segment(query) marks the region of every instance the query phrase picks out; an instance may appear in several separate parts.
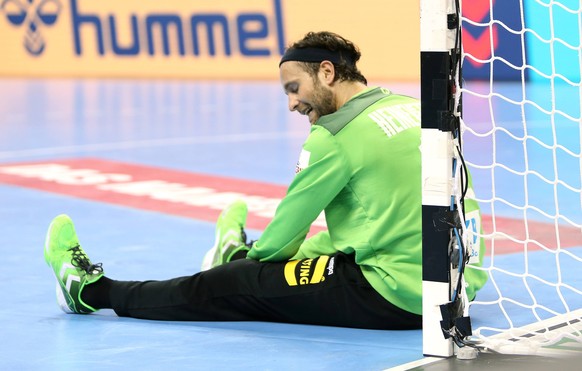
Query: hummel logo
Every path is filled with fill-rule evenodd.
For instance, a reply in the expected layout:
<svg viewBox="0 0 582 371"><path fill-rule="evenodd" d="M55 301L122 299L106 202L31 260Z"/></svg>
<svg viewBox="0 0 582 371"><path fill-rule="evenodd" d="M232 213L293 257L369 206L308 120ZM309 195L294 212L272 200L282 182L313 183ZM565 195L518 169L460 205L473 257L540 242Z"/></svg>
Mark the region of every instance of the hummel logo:
<svg viewBox="0 0 582 371"><path fill-rule="evenodd" d="M51 26L55 24L62 7L59 0L0 0L0 10L4 12L9 23L16 27L25 25L26 29L24 37L24 45L26 49L31 55L36 56L41 55L45 48L45 42L40 31L42 26Z"/></svg>

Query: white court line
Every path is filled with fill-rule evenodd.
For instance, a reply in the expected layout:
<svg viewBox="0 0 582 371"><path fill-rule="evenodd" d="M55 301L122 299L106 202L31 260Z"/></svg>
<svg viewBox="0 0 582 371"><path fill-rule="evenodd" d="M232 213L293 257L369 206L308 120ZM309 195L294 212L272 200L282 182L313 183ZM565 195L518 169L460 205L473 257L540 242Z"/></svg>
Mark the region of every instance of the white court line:
<svg viewBox="0 0 582 371"><path fill-rule="evenodd" d="M0 159L13 159L32 156L49 155L73 153L81 151L103 151L133 149L137 148L160 147L175 145L242 142L246 141L261 140L269 140L283 138L305 138L309 135L307 131L303 132L279 132L257 133L236 134L216 136L201 136L176 138L154 139L134 141L128 141L91 144L40 148L23 150L7 151L0 152Z"/></svg>
<svg viewBox="0 0 582 371"><path fill-rule="evenodd" d="M401 365L397 366L384 370L385 371L405 371L413 369L422 366L436 362L446 359L447 358L431 357L425 357L425 358L414 361Z"/></svg>

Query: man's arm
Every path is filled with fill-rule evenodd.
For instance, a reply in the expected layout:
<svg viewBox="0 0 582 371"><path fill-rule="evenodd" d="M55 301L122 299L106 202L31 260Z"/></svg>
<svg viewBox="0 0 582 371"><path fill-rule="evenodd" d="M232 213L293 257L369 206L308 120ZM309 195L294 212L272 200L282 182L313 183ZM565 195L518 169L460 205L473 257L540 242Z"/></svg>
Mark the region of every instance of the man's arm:
<svg viewBox="0 0 582 371"><path fill-rule="evenodd" d="M272 221L267 227L259 240L255 242L247 257L251 259L263 261L281 261L290 259L294 256L305 239L311 225L321 212L335 197L348 182L351 174L347 160L341 151L334 137L325 128L315 125L303 148L302 160L307 166L299 170L291 184L286 195L281 202Z"/></svg>

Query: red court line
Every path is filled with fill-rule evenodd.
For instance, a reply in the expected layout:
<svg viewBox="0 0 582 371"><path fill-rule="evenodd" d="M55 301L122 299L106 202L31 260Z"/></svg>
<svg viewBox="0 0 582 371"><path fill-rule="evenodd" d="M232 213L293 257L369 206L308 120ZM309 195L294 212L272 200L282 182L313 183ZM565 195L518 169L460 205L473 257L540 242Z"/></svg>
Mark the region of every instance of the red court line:
<svg viewBox="0 0 582 371"><path fill-rule="evenodd" d="M35 162L0 165L0 182L74 197L192 218L212 222L216 220L221 210L236 199L244 199L250 208L246 227L260 230L264 229L274 215L277 205L286 192L286 186L227 177L172 170L163 168L90 158L83 158L45 162ZM495 226L496 234L494 244L496 253L509 253L523 251L524 245L505 237L504 234L521 241L530 240L526 245L528 250L539 250L541 245L551 249L558 248L558 238L561 247L572 247L582 245L582 235L581 230L570 226L555 226L554 224L529 221L502 217L495 217ZM484 214L482 223L485 235L493 233L493 217ZM320 218L315 222L312 233L325 228L324 220ZM487 239L488 251L491 251L492 241Z"/></svg>
<svg viewBox="0 0 582 371"><path fill-rule="evenodd" d="M490 235L496 230L494 241L490 238L486 238L487 251L491 253L493 245L496 254L522 252L525 248L529 251L534 251L542 249L541 245L548 249L555 250L559 247L564 248L582 246L582 229L560 224L544 223L543 222L510 218L497 216L493 219L491 215L483 215L482 220L483 230L485 235Z"/></svg>
<svg viewBox="0 0 582 371"><path fill-rule="evenodd" d="M13 164L0 166L0 182L74 197L192 218L207 221L214 222L223 208L236 199L245 199L249 206L247 226L251 229L264 229L273 216L277 205L286 192L286 187L262 182L247 181L239 179L178 171L161 168L89 158Z"/></svg>

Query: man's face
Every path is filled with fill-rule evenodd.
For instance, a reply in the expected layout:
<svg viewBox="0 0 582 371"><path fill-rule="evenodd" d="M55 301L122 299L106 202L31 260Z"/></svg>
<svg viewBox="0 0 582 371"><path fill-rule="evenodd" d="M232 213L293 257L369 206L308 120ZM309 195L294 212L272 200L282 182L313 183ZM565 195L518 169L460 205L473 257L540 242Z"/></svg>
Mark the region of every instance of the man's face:
<svg viewBox="0 0 582 371"><path fill-rule="evenodd" d="M328 86L328 82L321 71L314 77L301 66L299 62L289 61L282 64L280 68L280 77L285 93L288 97L288 103L290 111L296 111L303 115L307 115L311 124L313 124L322 116L335 112L337 109L333 92Z"/></svg>

